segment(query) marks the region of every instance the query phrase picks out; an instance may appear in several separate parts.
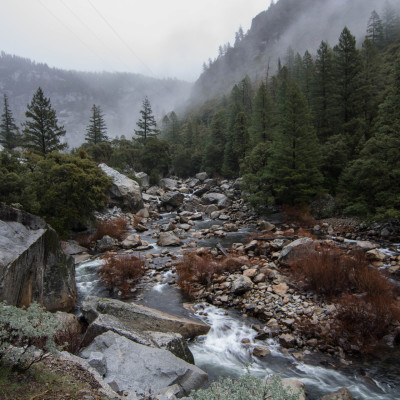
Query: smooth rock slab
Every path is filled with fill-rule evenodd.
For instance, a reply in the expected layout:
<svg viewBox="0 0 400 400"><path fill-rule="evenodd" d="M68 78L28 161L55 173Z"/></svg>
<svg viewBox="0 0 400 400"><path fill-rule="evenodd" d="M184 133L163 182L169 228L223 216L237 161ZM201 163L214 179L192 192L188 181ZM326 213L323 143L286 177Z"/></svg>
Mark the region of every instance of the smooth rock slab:
<svg viewBox="0 0 400 400"><path fill-rule="evenodd" d="M171 232L161 232L158 240L156 244L162 247L175 246L179 246L183 245L183 244L182 240L177 237L176 235Z"/></svg>
<svg viewBox="0 0 400 400"><path fill-rule="evenodd" d="M89 359L92 352L99 352L104 355L106 367L105 381L111 380L117 384L120 390L128 392L131 395L135 394L140 396L148 394L156 395L165 388L174 384L178 384L181 389L179 396L183 396L188 395L191 390L201 388L207 381L208 377L207 373L195 366L187 363L165 350L152 348L135 343L124 337L122 337L113 332L106 332L96 338L92 344L81 352L81 357Z"/></svg>

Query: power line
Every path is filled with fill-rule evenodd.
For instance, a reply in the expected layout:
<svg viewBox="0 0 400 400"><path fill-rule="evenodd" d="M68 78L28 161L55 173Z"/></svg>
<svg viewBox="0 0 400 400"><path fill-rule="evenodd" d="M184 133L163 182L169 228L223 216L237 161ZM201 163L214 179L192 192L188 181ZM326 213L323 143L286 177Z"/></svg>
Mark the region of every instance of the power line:
<svg viewBox="0 0 400 400"><path fill-rule="evenodd" d="M109 66L112 71L115 71L113 67L109 64L108 63L108 61L104 59L100 56L86 43L67 25L40 0L38 0L42 7L46 9L49 14L54 18L62 25L71 33L77 38L79 42L85 46L94 56L98 57L101 61Z"/></svg>
<svg viewBox="0 0 400 400"><path fill-rule="evenodd" d="M155 75L149 66L138 56L124 39L114 28L100 12L93 4L91 0L87 0L88 2L95 11L113 32L117 37L125 46L130 52L133 56L137 58L143 65L143 66L149 70L152 76L156 76Z"/></svg>
<svg viewBox="0 0 400 400"><path fill-rule="evenodd" d="M100 42L102 46L106 47L109 49L108 47L103 41L91 27L86 24L78 14L74 12L74 10L69 7L65 2L64 0L58 0L65 6L63 7L67 8L74 17L88 30L89 30L96 39ZM124 64L128 71L130 68L126 62L120 58L120 59Z"/></svg>

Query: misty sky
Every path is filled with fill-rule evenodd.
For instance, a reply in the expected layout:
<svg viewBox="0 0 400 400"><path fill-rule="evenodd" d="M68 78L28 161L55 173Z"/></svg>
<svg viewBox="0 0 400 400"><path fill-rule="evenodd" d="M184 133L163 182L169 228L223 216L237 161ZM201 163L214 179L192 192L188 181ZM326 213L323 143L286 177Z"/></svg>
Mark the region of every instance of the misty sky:
<svg viewBox="0 0 400 400"><path fill-rule="evenodd" d="M270 0L0 0L1 5L0 22L0 50L37 61L46 63L51 67L89 71L119 71L140 73L158 78L171 77L193 81L200 75L203 62L217 56L218 46L230 41L233 45L235 33L241 24L245 32L250 28L252 18L269 6Z"/></svg>

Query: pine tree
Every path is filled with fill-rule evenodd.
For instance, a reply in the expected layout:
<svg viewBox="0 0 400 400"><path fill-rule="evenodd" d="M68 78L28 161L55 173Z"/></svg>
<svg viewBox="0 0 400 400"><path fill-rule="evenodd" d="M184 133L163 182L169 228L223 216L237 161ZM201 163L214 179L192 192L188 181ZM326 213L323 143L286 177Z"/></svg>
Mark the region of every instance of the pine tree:
<svg viewBox="0 0 400 400"><path fill-rule="evenodd" d="M278 128L273 146L271 158L268 166L269 174L272 184L274 198L278 203L291 205L309 201L321 190L322 176L319 170L320 159L317 138L311 123L307 102L298 85L293 80L288 83L286 90L286 97L281 109Z"/></svg>
<svg viewBox="0 0 400 400"><path fill-rule="evenodd" d="M107 130L103 115L99 106L93 105L91 110L92 114L90 118L89 124L86 131L85 139L88 143L96 145L102 142L108 142L109 140L107 134Z"/></svg>
<svg viewBox="0 0 400 400"><path fill-rule="evenodd" d="M383 15L383 31L385 44L389 44L395 41L399 34L399 16L397 12L394 8L390 3L391 2L386 1L384 10Z"/></svg>
<svg viewBox="0 0 400 400"><path fill-rule="evenodd" d="M6 94L4 94L4 109L1 120L0 129L0 144L4 146L7 150L12 150L16 147L21 144L21 136L18 128L15 123L13 116L8 104L8 98Z"/></svg>
<svg viewBox="0 0 400 400"><path fill-rule="evenodd" d="M23 130L25 146L29 150L40 155L45 156L50 153L56 151L61 151L67 147L67 143L61 143L61 139L65 134L66 132L63 126L59 126L55 110L53 110L49 99L45 98L42 89L39 87L35 93L30 104L27 107L28 109L25 114L28 120L23 124L24 128Z"/></svg>
<svg viewBox="0 0 400 400"><path fill-rule="evenodd" d="M368 23L367 32L366 38L370 40L376 47L380 48L383 46L384 42L384 30L382 21L379 16L377 12L374 10L372 12Z"/></svg>
<svg viewBox="0 0 400 400"><path fill-rule="evenodd" d="M138 130L135 129L135 134L144 140L145 140L149 137L156 136L161 132L157 129L157 125L154 116L153 116L150 102L146 96L143 102L143 107L140 111L141 117L137 122Z"/></svg>

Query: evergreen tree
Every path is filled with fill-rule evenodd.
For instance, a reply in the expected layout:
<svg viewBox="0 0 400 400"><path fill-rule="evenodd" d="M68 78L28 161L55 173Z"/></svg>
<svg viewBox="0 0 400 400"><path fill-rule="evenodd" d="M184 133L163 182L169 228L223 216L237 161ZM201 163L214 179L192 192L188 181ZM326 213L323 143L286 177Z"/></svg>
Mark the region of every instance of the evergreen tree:
<svg viewBox="0 0 400 400"><path fill-rule="evenodd" d="M380 48L383 46L384 42L384 30L382 21L379 16L377 12L374 10L371 14L370 18L368 22L367 33L366 38L370 40L376 47Z"/></svg>
<svg viewBox="0 0 400 400"><path fill-rule="evenodd" d="M317 138L311 123L307 102L299 87L294 81L289 81L286 90L286 97L280 113L279 123L268 167L270 177L272 184L273 196L278 203L291 205L309 201L321 190L322 176L319 170L320 159Z"/></svg>
<svg viewBox="0 0 400 400"><path fill-rule="evenodd" d="M301 89L307 100L309 106L311 106L312 100L313 87L313 83L315 72L315 68L313 60L311 55L307 50L304 54L302 61L302 66L300 78L300 85Z"/></svg>
<svg viewBox="0 0 400 400"><path fill-rule="evenodd" d="M21 144L21 136L18 128L15 123L13 116L8 104L8 99L6 94L4 94L4 107L0 127L0 144L5 148L12 151L16 147Z"/></svg>
<svg viewBox="0 0 400 400"><path fill-rule="evenodd" d="M383 32L385 44L389 44L395 41L399 34L399 17L396 9L386 0L383 15Z"/></svg>
<svg viewBox="0 0 400 400"><path fill-rule="evenodd" d="M143 107L140 111L141 117L137 122L138 130L134 130L136 135L140 137L144 140L147 140L148 137L156 136L161 132L157 129L157 125L154 116L153 116L150 102L146 96L143 102Z"/></svg>
<svg viewBox="0 0 400 400"><path fill-rule="evenodd" d="M272 100L265 84L263 81L257 91L256 96L254 100L254 108L251 121L251 126L250 130L252 143L255 144L259 142L272 142L272 131L273 111L273 107Z"/></svg>
<svg viewBox="0 0 400 400"><path fill-rule="evenodd" d="M107 134L107 130L103 115L99 106L93 105L91 109L92 113L87 130L85 137L85 139L88 143L96 145L102 142L108 142L109 140Z"/></svg>
<svg viewBox="0 0 400 400"><path fill-rule="evenodd" d="M50 99L45 98L42 89L39 87L35 93L30 104L27 107L28 109L25 114L28 120L23 124L24 130L23 128L25 147L34 153L45 156L50 153L56 151L61 151L67 147L67 143L61 143L61 139L65 134L66 132L63 126L59 126L55 110L52 109Z"/></svg>

